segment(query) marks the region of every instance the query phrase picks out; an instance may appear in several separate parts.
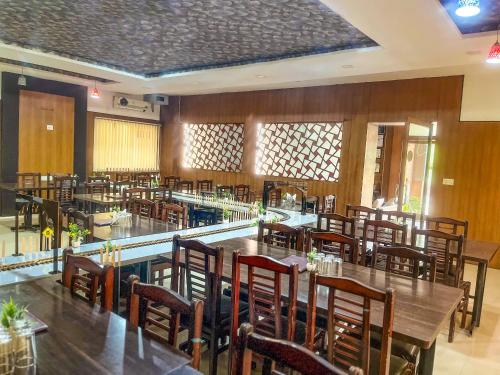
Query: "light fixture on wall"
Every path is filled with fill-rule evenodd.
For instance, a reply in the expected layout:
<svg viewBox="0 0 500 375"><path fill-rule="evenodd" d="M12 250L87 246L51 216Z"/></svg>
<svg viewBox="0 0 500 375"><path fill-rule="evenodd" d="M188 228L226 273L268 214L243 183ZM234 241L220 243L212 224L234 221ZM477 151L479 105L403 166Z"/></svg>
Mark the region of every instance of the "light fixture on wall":
<svg viewBox="0 0 500 375"><path fill-rule="evenodd" d="M23 74L23 66L22 68L21 74L18 78L18 85L20 86L24 86L24 88L27 84L27 81L25 76Z"/></svg>
<svg viewBox="0 0 500 375"><path fill-rule="evenodd" d="M500 64L500 51L499 34L500 24L497 28L497 37L496 41L492 46L488 55L486 62L492 64Z"/></svg>
<svg viewBox="0 0 500 375"><path fill-rule="evenodd" d="M459 0L457 8L455 12L458 16L463 17L471 17L476 15L480 13L480 1L478 0Z"/></svg>
<svg viewBox="0 0 500 375"><path fill-rule="evenodd" d="M95 99L99 99L100 97L100 93L97 87L96 86L96 81L94 81L94 88L91 90L90 95L91 97Z"/></svg>

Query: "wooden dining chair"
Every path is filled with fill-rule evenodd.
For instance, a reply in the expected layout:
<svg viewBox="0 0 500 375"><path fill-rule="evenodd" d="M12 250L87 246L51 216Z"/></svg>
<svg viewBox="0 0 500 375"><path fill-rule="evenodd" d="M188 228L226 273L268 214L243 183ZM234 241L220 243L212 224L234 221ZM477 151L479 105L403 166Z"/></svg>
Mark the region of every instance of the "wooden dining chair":
<svg viewBox="0 0 500 375"><path fill-rule="evenodd" d="M53 180L55 199L59 203L60 207L62 213L63 221L67 221L67 214L70 209L79 209L76 200L74 199L74 195L77 183L77 178L70 176L54 176Z"/></svg>
<svg viewBox="0 0 500 375"><path fill-rule="evenodd" d="M416 213L411 213L399 211L389 211L379 210L379 214L378 219L380 220L394 222L398 224L405 225L408 229L408 233L410 233L412 229L416 225L417 221Z"/></svg>
<svg viewBox="0 0 500 375"><path fill-rule="evenodd" d="M346 204L346 216L355 218L362 222L366 220L376 220L379 214L377 209L372 208L364 206Z"/></svg>
<svg viewBox="0 0 500 375"><path fill-rule="evenodd" d="M232 197L234 193L234 189L233 186L229 185L217 185L216 188L216 195L219 199L220 198Z"/></svg>
<svg viewBox="0 0 500 375"><path fill-rule="evenodd" d="M437 217L425 216L423 222L422 220L420 229L431 229L456 235L463 235L465 240L467 239L468 231L468 221L466 220L464 221L446 217Z"/></svg>
<svg viewBox="0 0 500 375"><path fill-rule="evenodd" d="M152 182L151 174L147 173L140 173L136 174L134 179L136 182L136 186L146 188L151 188Z"/></svg>
<svg viewBox="0 0 500 375"><path fill-rule="evenodd" d="M300 227L296 228L279 223L267 223L260 219L258 226L258 233L257 240L268 244L274 246L301 251L303 250L305 237L304 236L304 228Z"/></svg>
<svg viewBox="0 0 500 375"><path fill-rule="evenodd" d="M235 200L246 203L250 203L250 185L240 184L234 186L234 194Z"/></svg>
<svg viewBox="0 0 500 375"><path fill-rule="evenodd" d="M311 273L309 279L309 289L306 334L306 347L311 350L316 350L331 363L344 369L348 369L354 366L359 367L366 374L411 374L409 362L390 353L392 338L394 313L395 293L393 289L389 288L385 291L376 289L350 278L321 276L315 273ZM327 296L328 325L325 334L327 338L321 348L315 343L318 287L322 287L321 296ZM382 311L383 319L381 339L381 345L377 348L372 347L370 343L370 317L374 306L374 302L378 302L377 309Z"/></svg>
<svg viewBox="0 0 500 375"><path fill-rule="evenodd" d="M248 318L257 333L268 337L293 341L297 340L302 344L305 338L302 331L302 337L296 336L296 325L298 282L298 264L288 265L267 256L260 255L242 256L238 251L234 251L232 264L231 297L232 316L231 321L231 361L233 367L236 363L237 340L238 335L237 331L240 325L240 298L242 274L245 275L248 297ZM286 290L289 294L285 304L282 299L282 290ZM288 285L282 285L282 278L286 274L288 281ZM287 316L283 317L282 313L286 305Z"/></svg>
<svg viewBox="0 0 500 375"><path fill-rule="evenodd" d="M177 291L185 289L185 295L189 301L200 300L204 302L204 315L202 337L209 342L209 373L213 375L217 374L218 355L228 349L227 339L231 331L231 298L222 294L223 259L224 251L222 247L212 247L197 240L182 239L177 234L173 237L172 252L172 290ZM183 266L185 277L185 283L181 276L180 267L181 251L184 255L184 262ZM247 310L243 309L242 314L246 314Z"/></svg>
<svg viewBox="0 0 500 375"><path fill-rule="evenodd" d="M132 177L130 172L116 172L115 177L115 181L118 182L127 182L132 180Z"/></svg>
<svg viewBox="0 0 500 375"><path fill-rule="evenodd" d="M116 181L111 184L111 190L112 194L118 195L123 194L124 190L131 189L136 187L135 181Z"/></svg>
<svg viewBox="0 0 500 375"><path fill-rule="evenodd" d="M139 187L135 187L133 188L129 188L123 189L122 194L122 209L132 210L131 209L131 205L133 200L136 199L145 199L146 191L144 188Z"/></svg>
<svg viewBox="0 0 500 375"><path fill-rule="evenodd" d="M88 301L90 305L95 305L99 293L100 296L100 307L108 311L112 311L113 299L114 267L110 265L103 265L99 264L88 257L84 256L73 255L73 249L65 249L63 252L63 264L62 283L65 287L69 288L72 294L80 297ZM79 274L80 269L86 274Z"/></svg>
<svg viewBox="0 0 500 375"><path fill-rule="evenodd" d="M253 353L278 364L280 368L284 368L303 375L363 375L362 370L353 366L347 372L334 366L324 359L302 346L296 344L287 340L272 339L255 333L252 325L248 323L243 323L239 329L238 345L237 349L235 370L231 375L252 375L252 365ZM279 373L277 371L262 373L267 375Z"/></svg>
<svg viewBox="0 0 500 375"><path fill-rule="evenodd" d="M159 218L164 222L170 223L175 225L179 229L187 229L188 219L187 207L185 205L184 207L176 204L171 204L162 202L164 203L159 204L159 208L160 214Z"/></svg>
<svg viewBox="0 0 500 375"><path fill-rule="evenodd" d="M165 176L163 179L163 186L171 190L176 190L178 186L179 180L180 182L180 177L174 176Z"/></svg>
<svg viewBox="0 0 500 375"><path fill-rule="evenodd" d="M179 339L181 316L185 316L184 320L189 322L187 342L187 352L192 358L192 367L198 370L200 364L203 315L203 301L190 301L176 292L172 290L160 286L141 283L139 277L135 275L131 275L128 279L128 292L129 290L128 303L129 317L131 325L136 328L140 327L145 334L162 343L168 344L173 347L177 347Z"/></svg>
<svg viewBox="0 0 500 375"><path fill-rule="evenodd" d="M194 190L194 185L193 181L187 180L182 180L178 182L177 187L177 191L184 193L193 194Z"/></svg>
<svg viewBox="0 0 500 375"><path fill-rule="evenodd" d="M320 210L323 213L335 213L336 211L336 196L334 195L326 195L322 197L322 202Z"/></svg>
<svg viewBox="0 0 500 375"><path fill-rule="evenodd" d="M347 236L333 232L327 232L321 231L317 232L313 231L308 231L306 238L306 251L308 252L312 250L312 248L316 248L318 252L333 254L340 257L344 261L355 264L357 263L359 251L359 240L353 237Z"/></svg>
<svg viewBox="0 0 500 375"><path fill-rule="evenodd" d="M108 182L87 182L85 183L84 184L84 190L86 194L98 194L102 196L105 194L109 194L110 190L110 183Z"/></svg>
<svg viewBox="0 0 500 375"><path fill-rule="evenodd" d="M96 175L92 176L88 176L87 178L87 182L90 183L98 182L103 183L108 183L110 182L110 178L109 176L99 175Z"/></svg>
<svg viewBox="0 0 500 375"><path fill-rule="evenodd" d="M273 189L268 192L268 206L271 207L277 207L281 206L282 200L282 190L280 189Z"/></svg>
<svg viewBox="0 0 500 375"><path fill-rule="evenodd" d="M21 173L17 172L16 175L18 190L19 193L30 195L38 197L41 197L41 173Z"/></svg>
<svg viewBox="0 0 500 375"><path fill-rule="evenodd" d="M90 214L87 214L84 212L73 209L68 211L68 223L73 223L77 225L81 228L86 229L91 232L83 239L85 243L90 243L94 241L93 230L94 232L94 215ZM70 239L70 247L71 245L71 237Z"/></svg>
<svg viewBox="0 0 500 375"><path fill-rule="evenodd" d="M211 192L213 187L213 181L211 180L198 180L196 184L196 190L198 193L205 192Z"/></svg>
<svg viewBox="0 0 500 375"><path fill-rule="evenodd" d="M145 193L145 198L152 201L163 202L170 202L172 199L171 190L165 187L157 187L153 188L146 188Z"/></svg>
<svg viewBox="0 0 500 375"><path fill-rule="evenodd" d="M355 218L351 217L347 217L336 213L319 213L317 216L317 230L324 230L337 233L348 236L353 237L355 236L356 226L356 222Z"/></svg>
<svg viewBox="0 0 500 375"><path fill-rule="evenodd" d="M157 211L157 204L156 202L145 199L133 198L130 202L130 212L143 218L152 219Z"/></svg>
<svg viewBox="0 0 500 375"><path fill-rule="evenodd" d="M412 232L412 247L426 254L436 254L437 261L436 270L436 282L462 289L464 293L463 297L457 308L453 313L450 322L448 341L453 343L455 328L455 320L456 312L461 312L461 322L460 327L465 329L471 286L471 282L463 280L463 252L464 234L456 235L431 229L420 229L414 228Z"/></svg>
<svg viewBox="0 0 500 375"><path fill-rule="evenodd" d="M405 246L407 243L407 228L406 226L387 221L377 220L365 220L363 228L362 241L361 264L366 266L370 264L372 255L372 249L374 245L381 246Z"/></svg>

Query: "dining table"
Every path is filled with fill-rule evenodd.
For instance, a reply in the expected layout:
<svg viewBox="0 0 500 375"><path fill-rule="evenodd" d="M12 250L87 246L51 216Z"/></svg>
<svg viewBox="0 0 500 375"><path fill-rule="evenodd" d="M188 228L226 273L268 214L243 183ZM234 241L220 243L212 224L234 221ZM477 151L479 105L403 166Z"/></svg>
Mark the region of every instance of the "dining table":
<svg viewBox="0 0 500 375"><path fill-rule="evenodd" d="M105 208L107 210L115 206L121 206L123 199L123 195L115 193L107 192L97 193L89 194L91 193L74 194L74 198L77 202L81 202L84 208L84 210L93 213L97 207L101 208Z"/></svg>
<svg viewBox="0 0 500 375"><path fill-rule="evenodd" d="M469 264L473 264L477 265L476 276L474 291L475 292L468 297L473 299L473 310L468 312L472 317L470 328L470 332L472 335L474 328L479 327L480 323L486 282L486 278L488 266L500 248L500 243L470 239L465 239L463 247L463 252L462 257L465 262ZM318 230L317 223L309 223L300 226L307 230ZM356 235L358 238L362 238L363 226L361 225L357 225L356 230ZM411 244L411 235L407 235L407 243L409 247ZM325 228L319 228L319 230L325 230Z"/></svg>
<svg viewBox="0 0 500 375"><path fill-rule="evenodd" d="M182 229L177 225L152 218L148 218L135 214L131 214L130 220L119 223L111 224L111 213L109 212L100 213L94 214L94 223L93 236L96 241L103 241L123 239L147 235L162 233Z"/></svg>
<svg viewBox="0 0 500 375"><path fill-rule="evenodd" d="M26 306L30 314L48 327L44 330L35 334L36 360L36 373L45 374L142 374L201 374L190 367L191 359L183 352L174 347L156 341L150 338L140 329L133 328L123 317L111 312L101 310L100 305L90 306L87 301L72 295L69 289L64 287L53 277L48 277L26 282L0 287L0 300L8 300L11 296L15 303Z"/></svg>

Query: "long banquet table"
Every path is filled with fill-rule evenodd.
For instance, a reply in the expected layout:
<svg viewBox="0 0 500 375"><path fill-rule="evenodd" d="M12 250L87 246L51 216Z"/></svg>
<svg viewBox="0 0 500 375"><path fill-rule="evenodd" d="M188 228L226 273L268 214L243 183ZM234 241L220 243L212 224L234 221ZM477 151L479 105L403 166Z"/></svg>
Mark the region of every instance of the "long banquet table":
<svg viewBox="0 0 500 375"><path fill-rule="evenodd" d="M396 294L393 337L420 347L421 351L419 374L432 374L436 342L440 330L448 324L452 313L457 306L463 294L463 290L421 280L416 280L391 274L378 270L348 263L344 263L342 269L342 276L352 278L379 289L395 288ZM300 255L301 253L293 250L289 250L269 245L245 238L235 238L211 243L211 246L222 246L224 250L223 279L227 282L231 282L232 272L232 251L239 250L242 255L267 255L277 259L282 259L291 255ZM299 280L298 301L300 307L307 307L308 295L308 271L300 274ZM374 302L371 317L372 329L381 330L383 318L381 303ZM327 314L327 301L324 294L318 292L318 314ZM243 283L247 281L247 276L242 269L241 279ZM285 298L288 290L283 290Z"/></svg>
<svg viewBox="0 0 500 375"><path fill-rule="evenodd" d="M69 290L50 277L6 286L0 288L0 300L7 300L11 295L16 303L28 306L29 311L48 326L47 331L36 334L36 356L37 372L41 374L157 374L197 374L198 372L188 367L191 359L175 348L157 342L146 337L141 330L137 330L130 326L125 319L113 313L100 311L99 306L91 307L83 300L72 296Z"/></svg>

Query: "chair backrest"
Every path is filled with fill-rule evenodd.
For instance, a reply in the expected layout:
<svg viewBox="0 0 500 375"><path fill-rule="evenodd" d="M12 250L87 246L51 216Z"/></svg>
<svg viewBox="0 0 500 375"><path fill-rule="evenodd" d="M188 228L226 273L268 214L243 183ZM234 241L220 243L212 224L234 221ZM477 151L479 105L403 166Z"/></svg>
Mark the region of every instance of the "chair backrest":
<svg viewBox="0 0 500 375"><path fill-rule="evenodd" d="M315 273L310 273L306 333L306 345L310 350L314 349L316 318L316 310L318 291L318 285L327 289L320 292L323 297L327 293L328 328L326 348L327 360L331 363L346 369L355 366L360 368L369 375L370 361L370 320L372 301L377 301L383 303L383 315L382 340L380 350L379 374L388 374L390 362L394 312L394 305L395 297L393 289L389 288L385 291L376 289L349 278L321 276Z"/></svg>
<svg viewBox="0 0 500 375"><path fill-rule="evenodd" d="M187 228L188 218L187 207L163 202L159 206L160 215L159 217L162 221L173 224L177 225L177 227L183 229Z"/></svg>
<svg viewBox="0 0 500 375"><path fill-rule="evenodd" d="M69 210L68 215L68 222L76 224L80 227L89 230L90 232L84 239L85 243L91 243L94 239L93 235L94 227L94 216L91 214L87 214L81 211L75 210Z"/></svg>
<svg viewBox="0 0 500 375"><path fill-rule="evenodd" d="M175 176L165 176L163 180L163 186L171 190L176 190L179 182L180 180L180 178Z"/></svg>
<svg viewBox="0 0 500 375"><path fill-rule="evenodd" d="M98 182L105 183L110 182L110 177L108 176L101 176L97 175L95 176L88 176L87 178L87 182L89 183Z"/></svg>
<svg viewBox="0 0 500 375"><path fill-rule="evenodd" d="M378 216L379 214L377 209L372 208L364 206L353 205L347 204L346 207L346 216L349 217L353 217L361 221L368 220L375 220Z"/></svg>
<svg viewBox="0 0 500 375"><path fill-rule="evenodd" d="M379 210L379 215L378 219L381 220L393 222L404 225L409 229L409 233L416 224L416 213L411 213L399 211L389 211Z"/></svg>
<svg viewBox="0 0 500 375"><path fill-rule="evenodd" d="M460 281L462 277L462 260L464 235L455 235L431 229L420 229L414 228L412 232L412 247L426 254L435 254L437 259L436 274L436 281L442 283L453 286L458 287ZM455 272L449 272L453 270L453 267Z"/></svg>
<svg viewBox="0 0 500 375"><path fill-rule="evenodd" d="M282 192L282 190L278 188L274 188L268 192L268 206L273 207L277 207L281 206Z"/></svg>
<svg viewBox="0 0 500 375"><path fill-rule="evenodd" d="M298 264L288 265L269 257L261 255L243 256L238 251L234 251L233 255L232 270L232 291L231 296L232 310L231 333L231 343L233 350L236 348L237 330L240 324L239 319L239 302L241 287L241 283L242 266L246 268L247 277L246 277L248 289L249 323L253 325L256 332L265 336L280 339L285 337L292 342L295 337L298 284ZM282 299L282 290L286 290L288 294L287 302L288 312L286 324L283 328L282 309L284 303ZM288 275L288 286L282 286L282 275ZM282 332L284 327L286 331Z"/></svg>
<svg viewBox="0 0 500 375"><path fill-rule="evenodd" d="M234 186L234 192L235 200L246 203L250 203L250 185L240 184Z"/></svg>
<svg viewBox="0 0 500 375"><path fill-rule="evenodd" d="M110 185L109 181L107 182L101 182L97 181L99 182L88 182L84 183L85 193L88 194L99 194L103 195L110 192Z"/></svg>
<svg viewBox="0 0 500 375"><path fill-rule="evenodd" d="M426 254L408 247L383 247L374 246L371 264L372 267L384 270L384 271L404 276L411 277L415 279L420 278L427 281L434 282L436 278L436 274L437 258L435 254Z"/></svg>
<svg viewBox="0 0 500 375"><path fill-rule="evenodd" d="M40 197L41 195L41 173L20 173L16 173L17 181L18 188L20 193L24 193Z"/></svg>
<svg viewBox="0 0 500 375"><path fill-rule="evenodd" d="M169 189L164 186L158 186L160 187L150 188L146 190L146 196L149 200L156 201L170 202L172 199L172 190Z"/></svg>
<svg viewBox="0 0 500 375"><path fill-rule="evenodd" d="M128 303L130 322L133 327L141 327L145 333L160 342L176 347L178 342L178 337L180 329L181 315L188 318L189 325L188 342L188 352L193 358L192 366L199 370L200 360L200 354L202 334L203 312L203 301L190 301L174 291L161 286L146 284L140 282L139 277L135 275L131 275L128 279L129 292Z"/></svg>
<svg viewBox="0 0 500 375"><path fill-rule="evenodd" d="M295 373L307 375L315 375L319 374L328 375L362 375L363 373L360 369L354 367L350 368L348 373L336 367L318 355L304 347L296 344L287 340L279 340L266 337L253 332L253 326L248 323L243 323L240 327L239 331L237 361L233 375L252 375L252 355L255 353L264 358L279 363L280 367L284 367L291 370ZM281 372L274 370L272 374L281 374Z"/></svg>
<svg viewBox="0 0 500 375"><path fill-rule="evenodd" d="M116 172L115 177L115 181L118 182L123 182L130 181L132 180L131 173L127 172Z"/></svg>
<svg viewBox="0 0 500 375"><path fill-rule="evenodd" d="M133 198L130 203L130 212L144 218L153 218L157 211L156 206L157 203L146 199Z"/></svg>
<svg viewBox="0 0 500 375"><path fill-rule="evenodd" d="M321 211L324 213L334 213L336 210L336 196L334 195L325 195L322 200L322 204Z"/></svg>
<svg viewBox="0 0 500 375"><path fill-rule="evenodd" d="M232 196L234 192L234 190L233 186L229 185L219 185L217 186L216 187L216 193L217 197L222 198L224 198L228 196L228 195Z"/></svg>
<svg viewBox="0 0 500 375"><path fill-rule="evenodd" d="M77 179L75 177L67 176L53 176L53 182L55 190L55 200L59 202L62 205L72 203L74 199L74 193L76 186Z"/></svg>
<svg viewBox="0 0 500 375"><path fill-rule="evenodd" d="M135 180L138 187L150 188L152 183L152 181L151 174L147 173L139 173L135 175Z"/></svg>
<svg viewBox="0 0 500 375"><path fill-rule="evenodd" d="M355 236L356 226L356 219L352 217L348 217L335 213L318 213L317 228L319 230L325 230L353 237Z"/></svg>
<svg viewBox="0 0 500 375"><path fill-rule="evenodd" d="M304 246L304 229L300 227L299 228L295 228L279 223L266 223L262 220L260 220L258 226L258 236L257 240L274 246L302 251Z"/></svg>
<svg viewBox="0 0 500 375"><path fill-rule="evenodd" d="M145 199L146 192L145 188L139 187L135 187L133 188L129 188L123 189L122 194L122 203L123 207L121 208L126 208L129 210L131 209L131 205L133 200L136 199Z"/></svg>
<svg viewBox="0 0 500 375"><path fill-rule="evenodd" d="M436 217L426 216L421 224L421 229L431 229L456 235L464 234L464 239L467 239L468 229L468 220L463 221L451 218L445 217Z"/></svg>
<svg viewBox="0 0 500 375"><path fill-rule="evenodd" d="M136 184L135 181L127 180L129 181L117 181L112 183L112 193L115 194L123 194L123 190L135 188Z"/></svg>
<svg viewBox="0 0 500 375"><path fill-rule="evenodd" d="M363 228L362 243L363 241L361 256L361 265L367 265L366 261L369 253L374 245L381 246L405 246L407 243L407 228L406 226L387 221L377 220L365 220Z"/></svg>
<svg viewBox="0 0 500 375"><path fill-rule="evenodd" d="M180 253L184 249L184 257L186 284L186 296L188 300L200 300L204 302L204 306L205 316L209 317L211 328L220 322L220 313L222 289L223 259L224 251L222 247L212 247L197 240L182 240L178 234L173 237L172 252L172 276L171 289L178 292L179 290L179 275Z"/></svg>
<svg viewBox="0 0 500 375"><path fill-rule="evenodd" d="M178 182L177 189L180 192L191 194L194 192L194 185L193 181L185 180L183 180Z"/></svg>
<svg viewBox="0 0 500 375"><path fill-rule="evenodd" d="M103 309L110 311L112 310L113 298L114 267L110 265L102 265L97 263L88 257L73 255L73 249L65 249L63 252L63 264L62 283L65 287L70 288L72 294L77 295L85 299L92 305L96 303L98 292L100 293L100 304ZM79 274L79 270L86 271L85 275Z"/></svg>
<svg viewBox="0 0 500 375"><path fill-rule="evenodd" d="M312 231L307 232L306 251L309 252L314 247L320 252L330 253L338 256L345 261L355 264L357 262L359 251L359 239L333 232L326 232L322 231L318 232Z"/></svg>
<svg viewBox="0 0 500 375"><path fill-rule="evenodd" d="M198 180L196 184L196 188L197 192L210 191L208 192L212 191L213 183L213 181L211 180Z"/></svg>

